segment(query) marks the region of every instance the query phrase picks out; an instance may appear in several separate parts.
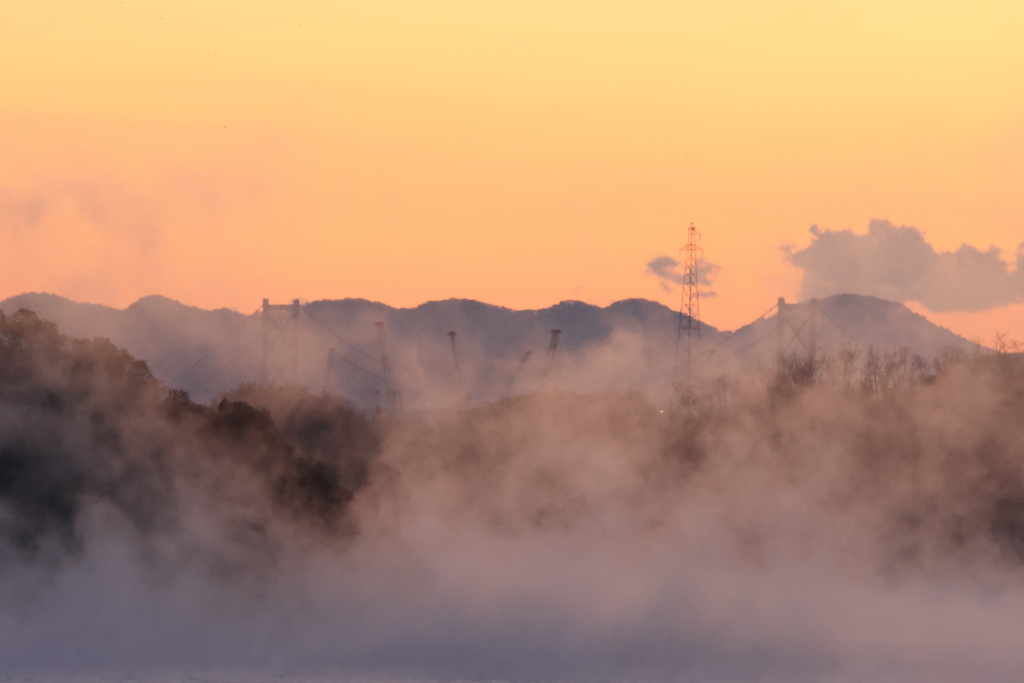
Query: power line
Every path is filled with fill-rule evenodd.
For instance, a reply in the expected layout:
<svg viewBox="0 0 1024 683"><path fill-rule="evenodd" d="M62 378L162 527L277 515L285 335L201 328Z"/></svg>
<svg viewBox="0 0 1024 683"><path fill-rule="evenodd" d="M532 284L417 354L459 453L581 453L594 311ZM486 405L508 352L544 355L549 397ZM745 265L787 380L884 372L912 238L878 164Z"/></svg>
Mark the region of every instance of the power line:
<svg viewBox="0 0 1024 683"><path fill-rule="evenodd" d="M857 340L850 334L840 325L835 321L823 310L819 308L819 312L837 328L851 341L856 342Z"/></svg>
<svg viewBox="0 0 1024 683"><path fill-rule="evenodd" d="M302 311L307 317L315 322L331 335L354 350L365 356L372 361L377 360L368 354L357 346L341 336L322 322L310 314L307 310ZM381 381L386 381L383 376L365 368L357 363L341 356L336 356L337 359Z"/></svg>
<svg viewBox="0 0 1024 683"><path fill-rule="evenodd" d="M254 313L244 317L236 324L228 334L223 337L220 342L187 368L174 377L167 385L173 386L176 382L189 373L210 357L240 331L249 318L261 310L257 309Z"/></svg>
<svg viewBox="0 0 1024 683"><path fill-rule="evenodd" d="M214 354L237 336L249 319L261 311L262 306L249 315L243 318L214 346L198 359L168 382L168 386L173 386L203 363L211 358ZM373 361L374 358L355 345L343 338L329 327L306 311L303 311L308 317L322 327L330 334L344 343L351 348ZM208 381L237 359L239 354L235 354L227 361L206 374L199 382L198 387L206 385ZM346 358L340 357L338 359L378 380L383 381L382 376Z"/></svg>
<svg viewBox="0 0 1024 683"><path fill-rule="evenodd" d="M717 344L709 351L709 355L713 353L721 347L730 342L742 330L747 328L763 319L773 310L777 309L777 304L774 304L767 310L757 318L731 332L721 341ZM751 347L744 347L744 350ZM738 355L739 351L735 353Z"/></svg>
<svg viewBox="0 0 1024 683"><path fill-rule="evenodd" d="M308 312L308 310L304 310L303 313L308 317L319 325L330 334L351 348L364 356L369 360L376 362L378 359L366 352L356 345L344 338L339 334Z"/></svg>
<svg viewBox="0 0 1024 683"><path fill-rule="evenodd" d="M769 331L768 333L762 336L741 349L735 352L735 355L738 356L748 350L752 348L772 335L772 331Z"/></svg>
<svg viewBox="0 0 1024 683"><path fill-rule="evenodd" d="M207 373L200 379L199 383L195 388L197 389L206 386L216 375L239 359L240 354L236 353L211 371Z"/></svg>

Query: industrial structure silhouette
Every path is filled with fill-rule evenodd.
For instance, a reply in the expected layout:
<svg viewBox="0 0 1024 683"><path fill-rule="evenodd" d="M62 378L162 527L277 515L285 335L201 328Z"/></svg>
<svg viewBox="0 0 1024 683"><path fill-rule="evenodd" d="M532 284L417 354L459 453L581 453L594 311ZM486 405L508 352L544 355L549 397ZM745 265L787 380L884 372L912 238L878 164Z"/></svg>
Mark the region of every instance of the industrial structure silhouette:
<svg viewBox="0 0 1024 683"><path fill-rule="evenodd" d="M347 352L340 352L334 343L327 347L320 391L329 393L339 380L338 366L343 362L377 384L378 408L382 403L392 414L402 411L403 394L389 351L389 340L385 322L379 319L373 323L378 347L376 356L348 340L335 329L317 318L297 298L289 304L272 304L265 298L258 312L261 318L261 347L259 384L287 383L301 384L303 375L300 371L303 345L322 343L312 333L325 334L345 345ZM702 380L706 358L702 344L702 323L700 317L702 249L699 245L700 234L692 222L687 229L687 242L680 250L683 269L671 382L672 392L678 397L693 391L694 384ZM780 296L776 304L756 319L720 340L706 355L712 357L744 336L737 334L774 312L775 362L799 362L806 372L813 373L819 352L818 341L819 308L816 300L789 304ZM456 329L447 332L451 355L452 383L467 404L470 400ZM553 327L550 332L544 364L539 371L540 389L551 389L562 329ZM527 349L511 367L497 397L510 397L534 350ZM742 354L768 341L772 334L762 334L739 349L729 349L736 355ZM825 316L847 338L852 339L841 327ZM201 359L191 366L190 370L203 363Z"/></svg>

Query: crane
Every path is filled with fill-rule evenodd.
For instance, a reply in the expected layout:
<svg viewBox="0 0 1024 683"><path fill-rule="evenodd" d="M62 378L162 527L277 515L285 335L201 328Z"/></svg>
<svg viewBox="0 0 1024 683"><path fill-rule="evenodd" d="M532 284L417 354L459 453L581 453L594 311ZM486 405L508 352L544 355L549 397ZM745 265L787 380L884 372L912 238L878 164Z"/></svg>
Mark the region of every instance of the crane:
<svg viewBox="0 0 1024 683"><path fill-rule="evenodd" d="M512 389L519 375L532 355L533 351L531 350L527 350L522 357L513 374L503 390L502 395L503 398L508 396Z"/></svg>

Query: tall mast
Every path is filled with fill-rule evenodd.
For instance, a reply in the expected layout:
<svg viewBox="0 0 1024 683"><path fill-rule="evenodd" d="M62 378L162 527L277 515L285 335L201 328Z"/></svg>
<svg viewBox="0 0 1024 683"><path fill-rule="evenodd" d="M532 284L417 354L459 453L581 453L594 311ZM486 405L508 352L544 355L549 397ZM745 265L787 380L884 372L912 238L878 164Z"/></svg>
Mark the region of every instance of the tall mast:
<svg viewBox="0 0 1024 683"><path fill-rule="evenodd" d="M703 251L698 244L700 234L691 222L687 231L687 243L680 251L684 267L683 287L679 315L673 384L678 387L679 383L680 348L685 334L685 382L689 384L701 358L701 328L699 308L699 281L700 277L698 267Z"/></svg>

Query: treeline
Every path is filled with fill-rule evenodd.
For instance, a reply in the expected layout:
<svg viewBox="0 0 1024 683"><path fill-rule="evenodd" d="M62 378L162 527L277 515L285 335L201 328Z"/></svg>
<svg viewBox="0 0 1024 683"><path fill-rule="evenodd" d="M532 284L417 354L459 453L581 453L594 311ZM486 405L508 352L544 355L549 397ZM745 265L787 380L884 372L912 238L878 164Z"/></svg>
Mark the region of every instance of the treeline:
<svg viewBox="0 0 1024 683"><path fill-rule="evenodd" d="M223 570L268 558L296 535L340 537L355 530L348 508L354 495L368 483L370 467L380 450L379 430L342 400L301 391L247 386L209 406L196 405L185 392L169 391L153 377L146 364L104 339L72 340L30 311L20 310L7 317L0 311L0 560L58 555L82 547L82 513L87 507L126 523L145 546L181 561L202 558Z"/></svg>
<svg viewBox="0 0 1024 683"><path fill-rule="evenodd" d="M435 415L383 420L361 416L344 400L299 388L244 385L206 406L156 382L146 365L105 340L71 340L27 310L0 317L0 559L61 557L88 542L90 515L103 515L101 527L139 538L139 548L163 562L198 562L225 576L271 566L284 555L352 538L371 511L389 524L430 514L508 537L583 527L657 529L678 520L719 519L720 531L759 549L769 548L788 535L833 545L833 529L845 529L843 541L884 567L935 567L951 559L1024 563L1024 366L1013 352L969 355L949 350L926 362L901 349L882 353L845 347L808 364L795 355L781 361L764 383L694 382L676 404L659 406L642 394L542 392Z"/></svg>
<svg viewBox="0 0 1024 683"><path fill-rule="evenodd" d="M945 347L929 358L915 353L909 347L901 346L881 350L871 347L865 349L853 343L817 355L812 359L803 353L794 352L777 359L774 365L761 375L768 378L768 386L775 391L786 391L803 386L818 385L844 391L861 391L868 394L899 392L930 384L959 369L978 372L988 372L995 368L1017 372L1024 367L1024 361L1018 344L1004 335L997 335L995 349L985 349L979 344L971 351L955 346Z"/></svg>
<svg viewBox="0 0 1024 683"><path fill-rule="evenodd" d="M507 536L588 527L603 529L635 523L636 534L702 519L763 562L765 557L821 552L846 554L883 572L957 572L996 565L1018 571L1024 567L1024 362L1014 353L967 354L950 350L924 361L901 349L884 352L847 349L809 367L796 355L783 360L763 381L696 381L681 387L674 402L658 406L641 393L595 393L547 392L511 398L469 409L437 423L407 420L390 435L388 458L404 476L406 498L414 498L418 489L434 485L445 492L445 514Z"/></svg>

